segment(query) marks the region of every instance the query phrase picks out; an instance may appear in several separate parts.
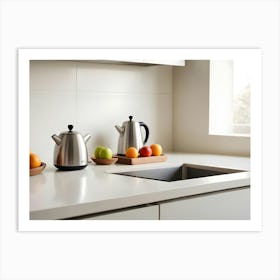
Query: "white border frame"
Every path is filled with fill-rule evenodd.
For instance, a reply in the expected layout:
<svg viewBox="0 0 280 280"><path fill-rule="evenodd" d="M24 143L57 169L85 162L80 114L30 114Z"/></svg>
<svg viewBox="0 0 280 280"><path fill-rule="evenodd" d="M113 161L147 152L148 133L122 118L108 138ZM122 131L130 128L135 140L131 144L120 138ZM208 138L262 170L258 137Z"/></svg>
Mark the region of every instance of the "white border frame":
<svg viewBox="0 0 280 280"><path fill-rule="evenodd" d="M260 49L18 49L18 133L19 137L18 142L18 151L21 151L21 156L18 156L18 230L23 231L260 231L262 228L262 113L262 70L262 53ZM203 221L199 220L195 221L186 220L180 221L107 221L89 220L45 221L29 220L29 167L27 163L29 158L29 74L30 60L125 60L141 58L157 60L174 60L200 60L245 58L249 56L253 57L255 64L254 83L255 87L251 90L255 93L251 101L251 219L247 221Z"/></svg>

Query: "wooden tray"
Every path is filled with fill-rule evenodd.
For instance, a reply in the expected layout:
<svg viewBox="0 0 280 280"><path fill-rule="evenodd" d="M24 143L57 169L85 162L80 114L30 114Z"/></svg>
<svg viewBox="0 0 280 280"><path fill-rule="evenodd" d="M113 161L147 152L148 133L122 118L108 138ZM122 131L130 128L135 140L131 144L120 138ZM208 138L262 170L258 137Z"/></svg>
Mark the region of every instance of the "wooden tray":
<svg viewBox="0 0 280 280"><path fill-rule="evenodd" d="M121 164L134 165L141 164L152 163L163 162L167 160L167 156L163 154L159 156L142 157L134 158L128 158L124 156L116 155L114 156L118 157L118 159L117 163Z"/></svg>

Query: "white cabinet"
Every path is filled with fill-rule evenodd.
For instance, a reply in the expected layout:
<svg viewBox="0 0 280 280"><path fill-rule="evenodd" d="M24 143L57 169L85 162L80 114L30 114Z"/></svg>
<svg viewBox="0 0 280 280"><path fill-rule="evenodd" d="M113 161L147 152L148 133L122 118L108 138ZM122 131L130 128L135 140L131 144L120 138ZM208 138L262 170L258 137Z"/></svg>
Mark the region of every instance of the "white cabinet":
<svg viewBox="0 0 280 280"><path fill-rule="evenodd" d="M244 187L242 188L234 189L225 191L215 192L207 194L192 196L188 198L184 198L162 203L160 205L160 219L163 220L245 220L250 219L250 187Z"/></svg>
<svg viewBox="0 0 280 280"><path fill-rule="evenodd" d="M185 60L160 60L142 59L124 59L120 60L95 60L94 62L113 64L127 64L144 65L142 66L151 65L160 65L179 66L185 66Z"/></svg>
<svg viewBox="0 0 280 280"><path fill-rule="evenodd" d="M106 213L89 215L83 217L79 217L79 219L88 220L246 220L250 219L250 186L221 191L198 195L170 200L165 202L158 202L157 204L144 206L141 207L129 208Z"/></svg>
<svg viewBox="0 0 280 280"><path fill-rule="evenodd" d="M151 206L147 206L130 209L123 210L117 211L112 213L88 216L86 216L79 219L88 220L158 220L159 218L159 206L157 205L153 205Z"/></svg>

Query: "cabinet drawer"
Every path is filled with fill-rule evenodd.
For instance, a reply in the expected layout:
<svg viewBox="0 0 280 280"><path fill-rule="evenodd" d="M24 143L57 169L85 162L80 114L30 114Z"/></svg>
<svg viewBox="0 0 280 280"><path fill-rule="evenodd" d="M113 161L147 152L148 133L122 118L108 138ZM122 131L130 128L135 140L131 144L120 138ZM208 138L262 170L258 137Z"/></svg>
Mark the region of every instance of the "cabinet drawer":
<svg viewBox="0 0 280 280"><path fill-rule="evenodd" d="M160 219L165 220L245 220L250 219L250 188L247 187L237 189L211 193L178 200L176 200L160 204Z"/></svg>
<svg viewBox="0 0 280 280"><path fill-rule="evenodd" d="M157 205L151 205L153 206L148 206L136 208L117 211L112 213L96 215L82 217L81 219L86 220L158 220L159 218L159 206Z"/></svg>

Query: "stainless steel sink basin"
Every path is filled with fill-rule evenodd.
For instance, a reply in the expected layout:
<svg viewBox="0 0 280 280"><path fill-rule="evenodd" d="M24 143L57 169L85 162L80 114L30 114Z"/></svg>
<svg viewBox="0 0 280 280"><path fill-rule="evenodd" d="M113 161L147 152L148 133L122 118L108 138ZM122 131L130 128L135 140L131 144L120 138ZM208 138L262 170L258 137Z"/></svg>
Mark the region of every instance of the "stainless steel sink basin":
<svg viewBox="0 0 280 280"><path fill-rule="evenodd" d="M189 164L183 164L183 165L172 167L157 168L153 169L140 170L124 172L118 172L113 174L135 177L156 180L171 182L176 181L211 176L220 175L239 172L243 172L243 170L228 169L226 168L213 167L197 165Z"/></svg>

